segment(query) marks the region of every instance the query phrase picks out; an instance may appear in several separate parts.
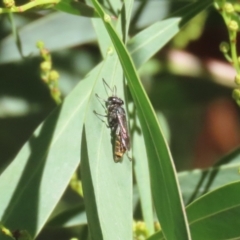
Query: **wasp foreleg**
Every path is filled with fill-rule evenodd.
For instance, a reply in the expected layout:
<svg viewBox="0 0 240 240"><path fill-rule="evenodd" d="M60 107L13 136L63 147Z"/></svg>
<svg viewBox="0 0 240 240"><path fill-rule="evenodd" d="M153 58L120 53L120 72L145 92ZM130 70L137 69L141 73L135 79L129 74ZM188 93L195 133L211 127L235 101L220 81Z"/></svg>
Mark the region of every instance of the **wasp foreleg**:
<svg viewBox="0 0 240 240"><path fill-rule="evenodd" d="M97 95L99 94L95 94L95 95L102 106L106 111L106 107L107 106L103 105L101 101L104 101L106 104L107 101L102 98Z"/></svg>
<svg viewBox="0 0 240 240"><path fill-rule="evenodd" d="M96 113L96 115L101 121L105 123L108 128L110 128L110 127L107 122L100 118L99 116L104 117L109 117L107 115L103 115L98 113L94 110L95 111L93 111L95 115Z"/></svg>

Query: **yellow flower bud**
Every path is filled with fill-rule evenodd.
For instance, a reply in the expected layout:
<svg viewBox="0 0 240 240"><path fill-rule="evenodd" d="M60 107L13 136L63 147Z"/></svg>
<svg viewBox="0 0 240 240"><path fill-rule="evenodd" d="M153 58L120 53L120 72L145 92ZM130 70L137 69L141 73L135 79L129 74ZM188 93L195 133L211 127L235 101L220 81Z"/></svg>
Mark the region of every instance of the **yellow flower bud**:
<svg viewBox="0 0 240 240"><path fill-rule="evenodd" d="M108 23L112 22L111 21L111 17L107 14L105 14L104 17L104 21Z"/></svg>
<svg viewBox="0 0 240 240"><path fill-rule="evenodd" d="M146 238L144 238L145 240L148 235L148 232L146 226L146 224L144 222L140 221L138 221L137 223L136 221L135 230L134 232L136 236L140 239L144 236Z"/></svg>
<svg viewBox="0 0 240 240"><path fill-rule="evenodd" d="M40 69L43 71L47 71L51 70L51 66L52 68L51 64L52 66L51 62L47 61L45 61L40 64Z"/></svg>
<svg viewBox="0 0 240 240"><path fill-rule="evenodd" d="M236 85L240 85L240 75L236 75L235 77L235 81Z"/></svg>
<svg viewBox="0 0 240 240"><path fill-rule="evenodd" d="M227 2L226 2L223 7L224 10L228 13L233 13L235 11L234 8L234 7L231 3Z"/></svg>
<svg viewBox="0 0 240 240"><path fill-rule="evenodd" d="M52 81L57 81L59 78L59 73L57 71L53 70L49 73L49 80Z"/></svg>
<svg viewBox="0 0 240 240"><path fill-rule="evenodd" d="M14 6L15 6L15 4L14 0L3 0L3 5L4 3L5 7L10 8Z"/></svg>
<svg viewBox="0 0 240 240"><path fill-rule="evenodd" d="M232 95L232 96L236 101L240 99L240 89L234 89Z"/></svg>
<svg viewBox="0 0 240 240"><path fill-rule="evenodd" d="M237 31L239 27L237 22L233 20L231 20L228 25L229 30L233 31Z"/></svg>
<svg viewBox="0 0 240 240"><path fill-rule="evenodd" d="M224 53L227 53L228 52L230 48L228 43L226 42L222 42L220 45L220 51Z"/></svg>
<svg viewBox="0 0 240 240"><path fill-rule="evenodd" d="M44 48L44 42L42 41L38 41L36 44L37 48L42 49Z"/></svg>

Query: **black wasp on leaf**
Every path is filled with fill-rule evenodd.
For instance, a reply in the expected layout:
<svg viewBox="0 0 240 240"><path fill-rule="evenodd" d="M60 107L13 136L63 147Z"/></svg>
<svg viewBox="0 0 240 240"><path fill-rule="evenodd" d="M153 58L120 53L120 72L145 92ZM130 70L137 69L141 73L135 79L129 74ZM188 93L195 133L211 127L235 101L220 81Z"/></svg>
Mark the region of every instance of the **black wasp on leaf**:
<svg viewBox="0 0 240 240"><path fill-rule="evenodd" d="M120 162L125 152L130 150L130 138L129 136L127 123L125 111L122 106L123 106L124 102L122 99L116 96L117 89L115 85L112 90L107 83L103 78L103 82L108 89L112 92L112 96L108 97L107 101L101 98L96 94L96 97L100 100L104 101L106 106L107 111L107 115L102 115L94 111L95 114L99 116L106 117L107 117L108 121L108 125L107 125L111 130L112 139L114 150L114 161L116 162ZM129 156L127 157L131 160Z"/></svg>

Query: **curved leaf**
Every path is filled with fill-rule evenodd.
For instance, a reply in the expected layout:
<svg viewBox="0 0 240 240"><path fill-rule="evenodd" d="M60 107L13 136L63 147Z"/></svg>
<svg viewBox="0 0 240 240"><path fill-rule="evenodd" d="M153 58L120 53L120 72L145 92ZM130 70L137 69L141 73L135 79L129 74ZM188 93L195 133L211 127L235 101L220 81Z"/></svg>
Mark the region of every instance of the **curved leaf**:
<svg viewBox="0 0 240 240"><path fill-rule="evenodd" d="M143 132L148 155L151 179L152 191L157 214L166 238L171 239L191 239L189 232L185 214L184 215L183 204L180 195L178 185L177 186L176 174L174 171L172 159L164 138L161 132L156 116L139 80L137 76L135 68L130 57L123 44L115 32L110 23L108 16L103 11L98 2L93 0L93 3L97 11L103 20L117 52L129 85L132 96L136 105ZM167 180L171 177L171 181ZM175 231L171 231L173 227Z"/></svg>
<svg viewBox="0 0 240 240"><path fill-rule="evenodd" d="M81 168L84 197L91 236L92 239L130 239L132 238L132 164L125 156L122 163L115 163L113 159L113 148L111 142L111 132L104 122L104 117L102 120L94 114L94 110L100 114L105 114L105 110L95 95L96 92L101 98L106 99L108 95L112 94L109 90L107 93L101 79L104 78L112 88L114 81L121 80L122 72L118 59L115 54L109 54L106 58L95 82L87 108L85 119L85 138L85 144L81 150L85 152ZM116 82L118 96L123 96L122 90L123 86L118 85L121 81Z"/></svg>
<svg viewBox="0 0 240 240"><path fill-rule="evenodd" d="M143 30L128 41L127 47L131 55L136 68L138 68L142 65L169 41L173 37L178 33L181 27L194 17L200 12L210 6L211 6L212 2L208 0L198 1L187 5L187 6L172 14L172 16L164 20L156 22L147 28ZM141 48L141 51L138 50Z"/></svg>
<svg viewBox="0 0 240 240"><path fill-rule="evenodd" d="M86 212L85 212L83 204L79 204L77 205L60 212L52 218L51 219L47 224L48 227L57 227L61 226L66 227L71 227L79 225L87 224Z"/></svg>
<svg viewBox="0 0 240 240"><path fill-rule="evenodd" d="M96 75L100 66L98 66L89 74L88 78L80 83L65 100L63 104L53 111L53 112L35 132L28 142L25 144L15 159L2 174L0 178L1 203L0 214L0 218L6 227L12 229L25 229L33 236L37 235L45 223L62 195L68 184L73 173L79 164L80 160L79 151L80 153L81 134L86 104L91 93L92 81L96 79Z"/></svg>
<svg viewBox="0 0 240 240"><path fill-rule="evenodd" d="M238 172L240 160L240 149L237 149L230 154L225 157L212 167L208 169L197 169L195 170L182 172L178 174L179 180L184 201L186 204L192 201L198 197L205 193L213 190L228 183L233 182L239 180L239 176Z"/></svg>
<svg viewBox="0 0 240 240"><path fill-rule="evenodd" d="M240 239L240 231L239 226L240 222L239 218L240 210L240 193L239 195L240 181L223 186L201 197L192 203L186 208L190 225L192 235L194 240L211 239L211 240L228 239Z"/></svg>
<svg viewBox="0 0 240 240"><path fill-rule="evenodd" d="M37 41L42 40L45 44L51 51L55 51L64 48L75 46L79 44L83 44L95 40L96 38L95 32L93 30L90 19L59 12L55 12L44 17L31 22L27 24L22 28L18 32L20 37L23 54L26 57L39 54L39 51L36 46ZM0 63L7 63L13 61L19 60L21 57L19 53L15 47L15 41L12 35L9 35L1 41L0 46L1 50L1 54ZM78 29L84 29L84 33L76 30Z"/></svg>
<svg viewBox="0 0 240 240"><path fill-rule="evenodd" d="M93 8L81 2L75 2L71 0L61 0L55 7L55 9L60 10L64 12L68 13L85 17L98 17L96 13Z"/></svg>
<svg viewBox="0 0 240 240"><path fill-rule="evenodd" d="M104 101L97 99L95 95L97 93L101 98L106 99L113 94L102 82L103 77L112 89L115 84L117 88L117 94L119 97L123 96L123 85L120 85L123 74L119 61L116 54L110 51L106 54L109 49L110 40L102 23L96 19L94 23L99 39L100 47L105 58L104 63L99 72L99 77L95 82L89 103L88 104L85 119L85 135L83 135L83 142L82 151L85 151L81 169L83 181L84 199L85 201L91 239L96 240L102 239L106 240L119 239L132 239L132 164L124 157L123 162L118 164L114 162L113 151L114 144L111 140L111 132L104 122L106 118L98 116L93 113L94 110L100 114L105 115ZM131 17L128 13L123 20L127 21ZM120 16L116 24L121 24ZM115 8L119 5L115 4ZM128 1L129 5L132 2Z"/></svg>

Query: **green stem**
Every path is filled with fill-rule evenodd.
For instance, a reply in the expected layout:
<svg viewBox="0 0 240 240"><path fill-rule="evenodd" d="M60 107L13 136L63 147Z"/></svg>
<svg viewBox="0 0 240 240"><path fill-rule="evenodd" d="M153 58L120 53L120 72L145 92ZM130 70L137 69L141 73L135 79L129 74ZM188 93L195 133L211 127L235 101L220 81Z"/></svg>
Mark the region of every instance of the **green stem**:
<svg viewBox="0 0 240 240"><path fill-rule="evenodd" d="M239 74L240 73L240 69L238 59L237 49L236 47L237 43L236 45L237 37L237 32L234 31L234 32L229 31L230 47L232 59L232 63L233 65L236 70L237 74Z"/></svg>
<svg viewBox="0 0 240 240"><path fill-rule="evenodd" d="M237 31L232 31L228 28L228 32L230 45L231 59L231 62L235 69L238 75L239 73L240 75L240 68L238 60L237 47ZM224 11L222 11L220 12L227 27L229 22L231 21L231 16L230 16ZM222 1L221 4L219 0L219 6L222 7L224 6L225 1ZM230 58L227 59L229 62Z"/></svg>
<svg viewBox="0 0 240 240"><path fill-rule="evenodd" d="M39 6L49 4L56 4L60 2L60 0L35 0L33 1L32 1L26 4L19 6L14 6L10 8L0 8L0 14L3 13L9 13L18 12L20 13L28 10L37 6Z"/></svg>

